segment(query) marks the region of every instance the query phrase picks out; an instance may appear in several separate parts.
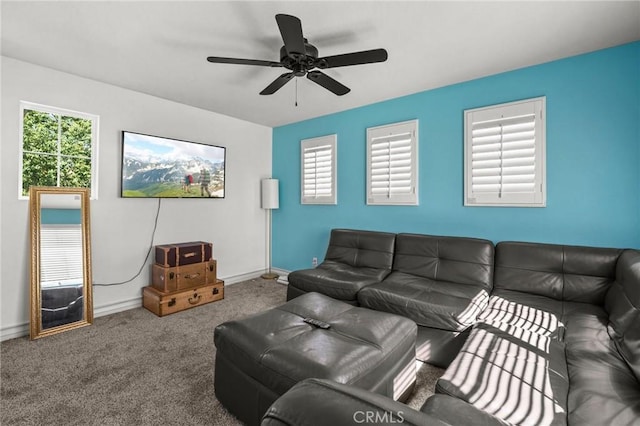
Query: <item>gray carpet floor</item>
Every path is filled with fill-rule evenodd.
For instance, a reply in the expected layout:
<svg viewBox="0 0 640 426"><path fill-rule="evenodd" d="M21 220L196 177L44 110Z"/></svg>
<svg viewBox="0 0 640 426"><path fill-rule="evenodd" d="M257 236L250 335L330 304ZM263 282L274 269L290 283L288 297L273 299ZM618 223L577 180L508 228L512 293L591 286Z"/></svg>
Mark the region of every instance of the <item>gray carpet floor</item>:
<svg viewBox="0 0 640 426"><path fill-rule="evenodd" d="M160 318L142 308L134 309L95 319L94 325L33 341L26 337L0 342L0 425L32 425L55 424L78 425L241 425L215 398L213 382L215 351L213 332L216 325L285 303L286 286L257 278L226 287L224 300ZM444 370L420 363L416 389L407 404L417 409L433 392L435 382Z"/></svg>

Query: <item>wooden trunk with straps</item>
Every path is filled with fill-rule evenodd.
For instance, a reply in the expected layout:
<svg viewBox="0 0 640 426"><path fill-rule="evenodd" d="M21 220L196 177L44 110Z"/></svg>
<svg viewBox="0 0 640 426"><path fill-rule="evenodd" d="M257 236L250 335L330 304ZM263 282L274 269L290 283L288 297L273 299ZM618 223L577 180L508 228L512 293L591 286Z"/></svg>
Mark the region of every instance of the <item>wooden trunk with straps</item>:
<svg viewBox="0 0 640 426"><path fill-rule="evenodd" d="M224 298L224 281L220 280L216 280L215 284L209 284L191 288L186 290L180 290L168 293L162 292L151 286L143 287L143 306L147 309L160 317L202 305L220 300Z"/></svg>

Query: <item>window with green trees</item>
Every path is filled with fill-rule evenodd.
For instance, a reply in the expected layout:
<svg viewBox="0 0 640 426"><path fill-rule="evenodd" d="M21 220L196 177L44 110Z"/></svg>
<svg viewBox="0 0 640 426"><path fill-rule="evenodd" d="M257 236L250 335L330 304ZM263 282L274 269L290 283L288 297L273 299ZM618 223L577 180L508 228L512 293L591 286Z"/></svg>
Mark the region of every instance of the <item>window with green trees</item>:
<svg viewBox="0 0 640 426"><path fill-rule="evenodd" d="M92 188L92 198L96 198L94 179L96 142L98 116L23 102L21 106L22 118L22 149L21 156L20 189L22 198L28 196L30 186L81 187Z"/></svg>

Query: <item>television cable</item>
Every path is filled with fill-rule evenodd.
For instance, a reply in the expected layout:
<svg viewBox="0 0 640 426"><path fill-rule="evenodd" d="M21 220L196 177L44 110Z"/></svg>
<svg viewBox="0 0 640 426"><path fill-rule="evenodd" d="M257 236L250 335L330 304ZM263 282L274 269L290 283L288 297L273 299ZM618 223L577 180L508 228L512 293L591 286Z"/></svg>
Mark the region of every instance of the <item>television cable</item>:
<svg viewBox="0 0 640 426"><path fill-rule="evenodd" d="M151 239L150 245L146 255L143 262L138 271L134 276L127 280L119 282L107 283L95 283L91 284L95 287L98 286L108 287L109 286L116 286L126 284L131 282L140 276L144 268L147 263L153 249L154 245L155 236L157 228L162 198L158 198L158 202Z"/></svg>

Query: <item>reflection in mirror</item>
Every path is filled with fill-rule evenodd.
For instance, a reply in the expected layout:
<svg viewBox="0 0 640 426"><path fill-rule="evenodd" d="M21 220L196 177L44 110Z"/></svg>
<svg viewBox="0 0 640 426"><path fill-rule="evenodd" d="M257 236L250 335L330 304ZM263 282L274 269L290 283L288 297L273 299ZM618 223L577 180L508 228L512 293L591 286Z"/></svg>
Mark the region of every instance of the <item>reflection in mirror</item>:
<svg viewBox="0 0 640 426"><path fill-rule="evenodd" d="M91 284L89 218L89 189L80 188L32 187L30 191L32 257L31 266L31 339L91 324L93 319Z"/></svg>

